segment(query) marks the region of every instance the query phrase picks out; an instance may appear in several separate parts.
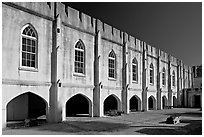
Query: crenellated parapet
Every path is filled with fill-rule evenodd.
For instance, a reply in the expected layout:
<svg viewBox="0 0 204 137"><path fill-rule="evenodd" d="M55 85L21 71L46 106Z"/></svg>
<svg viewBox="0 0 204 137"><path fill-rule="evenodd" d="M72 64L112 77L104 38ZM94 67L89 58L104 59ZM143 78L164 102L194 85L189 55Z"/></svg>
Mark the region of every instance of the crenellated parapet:
<svg viewBox="0 0 204 137"><path fill-rule="evenodd" d="M152 46L147 44L146 46L147 52L148 55L153 57L156 58L158 57L157 49L156 48Z"/></svg>
<svg viewBox="0 0 204 137"><path fill-rule="evenodd" d="M81 28L79 29L87 32L90 33L95 34L95 21L97 20L87 15L72 8L64 5L65 4L59 3L57 3L57 13L61 16L62 22L63 25L73 28Z"/></svg>
<svg viewBox="0 0 204 137"><path fill-rule="evenodd" d="M169 55L165 52L161 50L160 51L160 55L161 61L166 62L164 63L168 63L169 59Z"/></svg>
<svg viewBox="0 0 204 137"><path fill-rule="evenodd" d="M143 49L142 50L142 45L140 40L135 38L136 37L134 37L130 35L126 34L127 36L127 42L129 50L132 50L139 53L142 53Z"/></svg>
<svg viewBox="0 0 204 137"><path fill-rule="evenodd" d="M102 38L108 40L112 40L110 41L115 42L121 44L123 43L123 32L105 23L104 23L98 19L97 20L97 27L98 29L101 33Z"/></svg>

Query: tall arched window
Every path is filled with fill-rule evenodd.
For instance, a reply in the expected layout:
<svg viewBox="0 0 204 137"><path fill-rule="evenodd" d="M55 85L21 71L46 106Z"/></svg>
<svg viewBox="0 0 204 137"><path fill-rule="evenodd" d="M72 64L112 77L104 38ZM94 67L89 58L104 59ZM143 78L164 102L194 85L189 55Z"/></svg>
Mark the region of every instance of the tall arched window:
<svg viewBox="0 0 204 137"><path fill-rule="evenodd" d="M150 65L150 84L153 84L154 82L154 68L152 62Z"/></svg>
<svg viewBox="0 0 204 137"><path fill-rule="evenodd" d="M175 71L173 71L172 76L172 86L175 86Z"/></svg>
<svg viewBox="0 0 204 137"><path fill-rule="evenodd" d="M85 74L85 47L82 41L80 40L76 43L75 48L75 60L74 64L75 68L75 73L78 73Z"/></svg>
<svg viewBox="0 0 204 137"><path fill-rule="evenodd" d="M111 78L115 78L115 75L116 71L115 73L116 67L116 63L115 65L116 61L116 57L114 51L113 50L109 53L108 60L108 76Z"/></svg>
<svg viewBox="0 0 204 137"><path fill-rule="evenodd" d="M165 86L166 82L166 81L165 68L163 68L162 73L162 85Z"/></svg>
<svg viewBox="0 0 204 137"><path fill-rule="evenodd" d="M132 79L134 82L138 82L138 63L135 57L132 62Z"/></svg>
<svg viewBox="0 0 204 137"><path fill-rule="evenodd" d="M35 68L37 68L37 41L38 41L37 37L37 33L34 28L34 27L29 24L25 25L22 29L21 34L22 43L21 54L21 66Z"/></svg>

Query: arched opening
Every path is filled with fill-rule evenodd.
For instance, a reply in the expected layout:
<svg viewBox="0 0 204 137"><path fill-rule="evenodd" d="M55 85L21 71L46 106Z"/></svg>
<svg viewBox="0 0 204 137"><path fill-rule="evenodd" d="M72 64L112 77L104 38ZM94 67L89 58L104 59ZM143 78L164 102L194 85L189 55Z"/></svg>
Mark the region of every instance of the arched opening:
<svg viewBox="0 0 204 137"><path fill-rule="evenodd" d="M175 96L173 96L173 107L176 107L177 105L177 100Z"/></svg>
<svg viewBox="0 0 204 137"><path fill-rule="evenodd" d="M104 102L104 113L105 115L108 111L113 110L118 110L118 101L115 96L111 95L107 97Z"/></svg>
<svg viewBox="0 0 204 137"><path fill-rule="evenodd" d="M154 97L152 96L151 95L148 99L148 102L149 110L155 110L156 108L156 101Z"/></svg>
<svg viewBox="0 0 204 137"><path fill-rule="evenodd" d="M165 109L167 105L167 100L166 96L163 96L162 99L162 105L163 109Z"/></svg>
<svg viewBox="0 0 204 137"><path fill-rule="evenodd" d="M131 112L140 111L141 109L141 100L138 98L140 97L134 96L130 99L129 106L130 104L130 110Z"/></svg>
<svg viewBox="0 0 204 137"><path fill-rule="evenodd" d="M40 117L41 118L46 119L46 116L47 104L45 100L39 96L30 92L29 92L22 94L16 97L10 101L7 105L7 122L10 121L20 121L24 120L28 118L35 118L35 119Z"/></svg>
<svg viewBox="0 0 204 137"><path fill-rule="evenodd" d="M66 103L66 117L83 117L90 116L91 103L89 99L86 97L80 94L78 94L74 96L69 99Z"/></svg>

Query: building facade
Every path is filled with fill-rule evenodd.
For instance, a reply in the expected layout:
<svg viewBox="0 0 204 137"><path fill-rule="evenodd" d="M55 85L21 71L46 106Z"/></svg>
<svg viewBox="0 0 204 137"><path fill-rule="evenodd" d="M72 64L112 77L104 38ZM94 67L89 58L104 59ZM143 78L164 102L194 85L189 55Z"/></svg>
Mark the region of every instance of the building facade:
<svg viewBox="0 0 204 137"><path fill-rule="evenodd" d="M192 69L192 87L187 89L186 92L187 96L186 101L187 99L187 103L185 107L201 108L202 108L202 65L198 66L193 66Z"/></svg>
<svg viewBox="0 0 204 137"><path fill-rule="evenodd" d="M185 65L181 61L165 52L146 43L99 20L84 14L70 7L66 7L61 3L46 3L24 2L4 3L3 1L2 6L2 104L2 124L4 128L7 121L18 120L45 115L48 122L57 122L66 120L66 117L73 116L80 114L85 114L92 117L94 116L101 117L108 111L112 109L123 111L127 114L131 111L139 111L158 110L163 109L167 106L171 106L178 107L185 103L182 99L184 89L190 88L192 84L191 68Z"/></svg>

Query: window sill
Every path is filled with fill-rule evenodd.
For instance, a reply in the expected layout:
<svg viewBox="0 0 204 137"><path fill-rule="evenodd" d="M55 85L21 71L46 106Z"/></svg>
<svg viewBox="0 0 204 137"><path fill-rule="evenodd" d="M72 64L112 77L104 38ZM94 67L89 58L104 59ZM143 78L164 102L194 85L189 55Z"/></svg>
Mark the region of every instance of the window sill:
<svg viewBox="0 0 204 137"><path fill-rule="evenodd" d="M149 83L149 85L154 86L154 84L153 83Z"/></svg>
<svg viewBox="0 0 204 137"><path fill-rule="evenodd" d="M19 70L26 71L38 72L38 69L37 68L33 68L21 66L21 67L18 68Z"/></svg>
<svg viewBox="0 0 204 137"><path fill-rule="evenodd" d="M114 78L108 77L108 80L112 81L116 81L116 79Z"/></svg>
<svg viewBox="0 0 204 137"><path fill-rule="evenodd" d="M138 81L132 81L132 83L138 84Z"/></svg>
<svg viewBox="0 0 204 137"><path fill-rule="evenodd" d="M79 73L73 73L73 76L82 77L86 77L85 74Z"/></svg>

